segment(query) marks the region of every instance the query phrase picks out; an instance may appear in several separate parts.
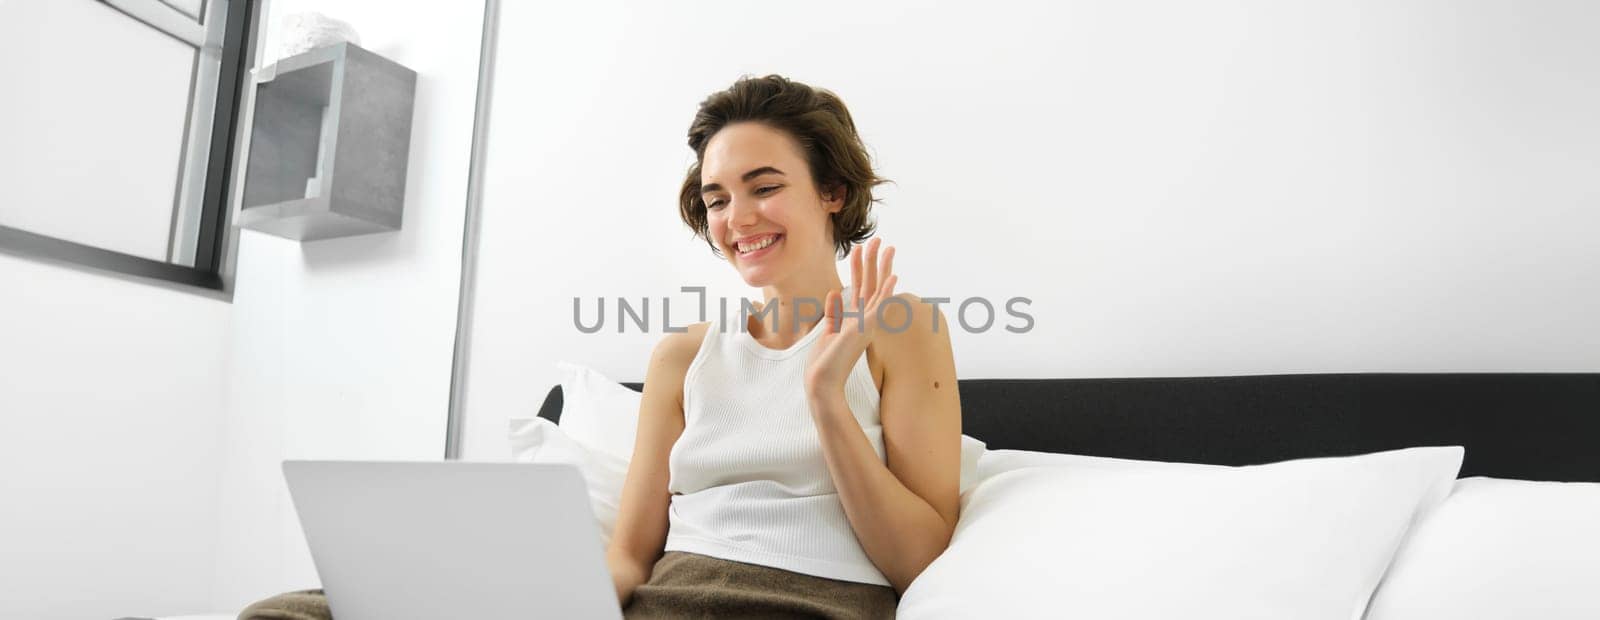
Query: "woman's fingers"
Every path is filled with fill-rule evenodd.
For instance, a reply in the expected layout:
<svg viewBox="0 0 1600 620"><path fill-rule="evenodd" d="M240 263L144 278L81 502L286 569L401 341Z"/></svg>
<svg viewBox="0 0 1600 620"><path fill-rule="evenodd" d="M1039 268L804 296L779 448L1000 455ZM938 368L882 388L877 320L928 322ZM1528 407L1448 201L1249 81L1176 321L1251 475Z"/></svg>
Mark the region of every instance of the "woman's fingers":
<svg viewBox="0 0 1600 620"><path fill-rule="evenodd" d="M838 319L840 314L836 306L841 301L840 292L836 289L830 290L824 302L824 315L823 320L825 323L824 334L829 335L838 333Z"/></svg>
<svg viewBox="0 0 1600 620"><path fill-rule="evenodd" d="M871 299L879 283L878 276L878 250L882 239L874 238L867 243L867 250L863 258L864 268L864 279L860 288L852 292L862 303L858 304L858 308L865 307L865 302Z"/></svg>
<svg viewBox="0 0 1600 620"><path fill-rule="evenodd" d="M882 247L881 239L875 238L864 244L853 247L850 254L851 268L851 308L860 311L870 310L892 295L898 279L893 270L895 251L894 246ZM825 302L825 316L832 320L842 318L835 314L834 302L835 294L830 292L829 301ZM845 301L841 292L837 297L841 306Z"/></svg>
<svg viewBox="0 0 1600 620"><path fill-rule="evenodd" d="M880 275L883 279L883 283L879 290L875 292L877 299L882 300L886 300L892 293L892 280L894 280L893 269L893 262L895 251L895 247L891 246L884 251L883 264Z"/></svg>
<svg viewBox="0 0 1600 620"><path fill-rule="evenodd" d="M859 297L861 289L862 275L863 270L862 261L863 248L860 244L852 248L851 255L851 293L852 297Z"/></svg>

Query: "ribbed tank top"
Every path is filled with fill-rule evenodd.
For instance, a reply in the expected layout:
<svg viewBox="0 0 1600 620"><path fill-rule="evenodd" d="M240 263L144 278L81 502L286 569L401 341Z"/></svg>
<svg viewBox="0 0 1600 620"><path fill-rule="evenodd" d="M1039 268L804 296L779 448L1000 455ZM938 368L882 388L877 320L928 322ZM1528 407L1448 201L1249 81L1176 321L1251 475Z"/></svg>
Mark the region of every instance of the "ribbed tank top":
<svg viewBox="0 0 1600 620"><path fill-rule="evenodd" d="M805 394L803 379L809 351L822 332L822 322L787 349L777 350L760 345L740 323L712 320L698 353L686 371L683 398L685 427L669 456L671 504L665 550L689 552L827 578L886 586L891 584L871 562L856 539L828 470ZM880 460L884 457L878 393L864 354L846 379L845 398ZM792 329L792 316L784 316L780 329Z"/></svg>

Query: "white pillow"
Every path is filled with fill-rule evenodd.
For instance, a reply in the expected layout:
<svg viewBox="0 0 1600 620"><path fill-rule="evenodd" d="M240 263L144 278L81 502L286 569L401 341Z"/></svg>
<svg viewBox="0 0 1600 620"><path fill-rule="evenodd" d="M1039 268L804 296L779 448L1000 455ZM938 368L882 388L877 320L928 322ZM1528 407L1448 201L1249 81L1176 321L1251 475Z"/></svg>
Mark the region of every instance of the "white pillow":
<svg viewBox="0 0 1600 620"><path fill-rule="evenodd" d="M974 483L1005 472L1026 467L1053 466L1088 468L1124 471L1142 471L1195 470L1214 469L1221 470L1236 469L1230 466L1140 460L1021 450L1002 449L984 451L975 468Z"/></svg>
<svg viewBox="0 0 1600 620"><path fill-rule="evenodd" d="M556 363L562 378L563 405L559 425L571 438L588 447L625 460L631 459L636 434L641 394L608 378L592 368L563 361Z"/></svg>
<svg viewBox="0 0 1600 620"><path fill-rule="evenodd" d="M975 438L962 434L960 452L960 475L959 492L964 493L980 479L979 466L987 452L985 443Z"/></svg>
<svg viewBox="0 0 1600 620"><path fill-rule="evenodd" d="M963 498L962 514L950 547L906 590L897 610L903 618L1044 617L1053 618L1347 620L1358 619L1412 521L1447 495L1463 456L1460 446L1405 449L1353 457L1308 459L1238 468L1077 457L1093 466L1033 466L1003 471L993 466Z"/></svg>
<svg viewBox="0 0 1600 620"><path fill-rule="evenodd" d="M513 461L517 462L571 465L579 469L585 481L592 510L602 533L602 544L608 544L614 529L620 497L628 466L628 459L620 459L601 451L589 449L567 435L561 427L543 418L510 419L510 441Z"/></svg>
<svg viewBox="0 0 1600 620"><path fill-rule="evenodd" d="M1474 477L1457 481L1454 492L1409 536L1375 596L1367 620L1497 619L1586 620L1600 619L1600 483L1536 482Z"/></svg>

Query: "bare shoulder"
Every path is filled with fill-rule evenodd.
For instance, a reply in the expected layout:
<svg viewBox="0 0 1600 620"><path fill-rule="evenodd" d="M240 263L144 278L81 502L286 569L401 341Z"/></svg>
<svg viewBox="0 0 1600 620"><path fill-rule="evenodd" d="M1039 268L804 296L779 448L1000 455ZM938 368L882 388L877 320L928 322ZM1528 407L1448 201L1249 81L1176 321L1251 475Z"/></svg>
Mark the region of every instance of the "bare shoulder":
<svg viewBox="0 0 1600 620"><path fill-rule="evenodd" d="M882 305L882 325L869 350L869 365L876 364L881 370L874 374L881 393L891 385L913 385L922 384L935 385L954 380L953 352L949 336L949 324L941 311L933 305L922 301L919 295L907 292L895 295L896 300Z"/></svg>
<svg viewBox="0 0 1600 620"><path fill-rule="evenodd" d="M645 384L647 394L656 393L674 394L681 397L682 385L689 366L697 355L709 327L709 321L688 325L684 332L669 333L659 340L652 352L646 374Z"/></svg>
<svg viewBox="0 0 1600 620"><path fill-rule="evenodd" d="M686 368L697 354L711 323L702 322L688 325L683 332L670 333L664 336L657 344L652 354L652 366L659 360L676 364L680 363Z"/></svg>
<svg viewBox="0 0 1600 620"><path fill-rule="evenodd" d="M882 313L883 317L882 338L876 341L886 345L881 352L892 358L905 356L916 359L941 351L949 352L949 325L943 313L933 305L922 301L919 295L907 292L894 295L898 301L884 303Z"/></svg>

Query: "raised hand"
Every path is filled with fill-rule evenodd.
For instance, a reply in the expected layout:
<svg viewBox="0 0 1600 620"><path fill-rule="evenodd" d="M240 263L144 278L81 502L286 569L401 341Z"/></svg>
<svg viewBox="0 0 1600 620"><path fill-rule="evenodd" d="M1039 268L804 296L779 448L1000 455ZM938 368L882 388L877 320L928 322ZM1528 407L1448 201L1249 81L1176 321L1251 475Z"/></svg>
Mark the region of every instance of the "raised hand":
<svg viewBox="0 0 1600 620"><path fill-rule="evenodd" d="M844 315L842 293L837 289L830 291L824 303L823 332L811 348L805 379L807 389L813 394L842 393L846 378L858 360L882 329L880 307L893 296L897 278L893 273L894 248L890 245L879 258L880 239L874 238L867 243L853 248L851 254L851 281L852 307L861 310L860 314Z"/></svg>

